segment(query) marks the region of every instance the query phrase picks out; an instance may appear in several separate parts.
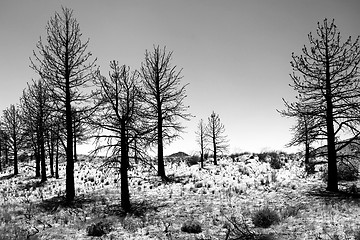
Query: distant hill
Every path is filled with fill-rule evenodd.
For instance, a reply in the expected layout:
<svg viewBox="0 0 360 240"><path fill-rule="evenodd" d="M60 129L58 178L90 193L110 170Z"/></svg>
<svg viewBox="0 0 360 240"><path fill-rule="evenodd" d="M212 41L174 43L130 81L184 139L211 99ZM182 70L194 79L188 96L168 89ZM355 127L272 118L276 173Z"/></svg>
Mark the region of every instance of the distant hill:
<svg viewBox="0 0 360 240"><path fill-rule="evenodd" d="M169 158L184 158L189 157L189 155L183 152L176 152L178 153L174 153L165 157Z"/></svg>

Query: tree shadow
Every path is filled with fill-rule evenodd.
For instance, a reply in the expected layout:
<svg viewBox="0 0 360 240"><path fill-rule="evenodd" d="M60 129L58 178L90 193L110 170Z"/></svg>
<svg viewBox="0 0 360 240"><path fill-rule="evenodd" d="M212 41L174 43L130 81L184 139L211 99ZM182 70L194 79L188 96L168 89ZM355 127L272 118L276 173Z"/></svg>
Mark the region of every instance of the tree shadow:
<svg viewBox="0 0 360 240"><path fill-rule="evenodd" d="M0 176L0 181L4 180L8 180L16 176L13 174L8 174L10 175L5 175L1 177Z"/></svg>
<svg viewBox="0 0 360 240"><path fill-rule="evenodd" d="M108 205L105 210L105 213L109 215L121 217L124 217L129 214L136 217L143 217L149 212L159 212L158 208L165 206L167 205L165 204L160 205L150 201L143 200L139 201L133 201L131 202L131 206L129 211L125 211L121 206L121 204L116 204Z"/></svg>
<svg viewBox="0 0 360 240"><path fill-rule="evenodd" d="M95 197L90 195L87 196L83 195L79 195L81 196L76 196L73 201L69 202L67 200L65 196L57 196L47 199L44 200L38 204L38 206L48 212L53 213L61 209L62 208L71 208L75 209L80 208L82 209L86 204L94 203L98 201Z"/></svg>
<svg viewBox="0 0 360 240"><path fill-rule="evenodd" d="M360 193L359 189L355 186L353 184L353 187L342 189L336 192L329 191L319 186L315 186L306 193L310 196L316 197L322 199L326 202L329 203L343 201L347 201L351 202L355 199L360 199Z"/></svg>

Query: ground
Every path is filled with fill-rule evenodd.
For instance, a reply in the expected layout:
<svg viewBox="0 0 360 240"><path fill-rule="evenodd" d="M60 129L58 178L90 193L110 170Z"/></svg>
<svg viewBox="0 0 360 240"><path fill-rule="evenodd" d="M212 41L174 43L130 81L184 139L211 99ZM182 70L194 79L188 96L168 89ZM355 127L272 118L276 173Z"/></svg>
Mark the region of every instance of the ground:
<svg viewBox="0 0 360 240"><path fill-rule="evenodd" d="M33 162L21 163L19 176L13 176L11 167L0 174L0 239L167 239L226 239L229 229L234 229L231 223L231 219L244 224L255 234L269 234L275 239L356 239L360 226L359 216L360 212L358 195L350 193L350 189L355 187L358 182L340 183L340 189L350 194L333 194L325 191L326 185L321 179L321 173L307 176L299 159L289 159L281 169L272 169L269 164L244 156L233 161L230 157L221 159L218 166L214 166L210 161L205 163L205 169L200 169L198 165L188 166L184 160L166 164L166 172L171 180L164 182L156 176L156 172L140 164L132 166L130 173L130 190L133 209L131 214L125 214L120 207L120 180L118 174L100 169L102 159L81 157L75 165L76 189L76 200L70 207L64 203L65 185L65 163L60 164L60 179L51 178L44 184L39 183L39 179L34 178L34 170L31 166ZM280 215L280 221L267 228L255 227L252 220L255 212L266 207ZM184 224L190 221L198 222L201 227L201 233L188 233L181 230ZM88 235L95 227L101 225L99 237ZM235 239L234 231L227 237Z"/></svg>

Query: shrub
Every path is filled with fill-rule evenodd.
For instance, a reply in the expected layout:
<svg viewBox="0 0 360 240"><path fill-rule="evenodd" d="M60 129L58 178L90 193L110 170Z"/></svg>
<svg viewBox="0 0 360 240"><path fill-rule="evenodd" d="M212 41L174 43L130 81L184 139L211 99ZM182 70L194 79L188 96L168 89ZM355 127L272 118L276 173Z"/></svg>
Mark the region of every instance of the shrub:
<svg viewBox="0 0 360 240"><path fill-rule="evenodd" d="M280 169L283 165L282 161L281 160L278 152L274 151L269 151L271 152L262 152L258 154L257 153L260 162L267 162L269 161L270 166L274 169ZM269 156L270 160L267 159ZM283 154L285 153L280 153Z"/></svg>
<svg viewBox="0 0 360 240"><path fill-rule="evenodd" d="M358 229L354 231L354 240L360 240L360 229Z"/></svg>
<svg viewBox="0 0 360 240"><path fill-rule="evenodd" d="M345 163L340 162L338 165L338 180L350 181L357 180L359 176L358 175L358 169L357 167L353 162Z"/></svg>
<svg viewBox="0 0 360 240"><path fill-rule="evenodd" d="M227 220L227 221L224 226L228 231L227 234L226 239L233 240L238 240L242 239L247 240L275 240L274 236L271 234L263 234L255 232L254 230L250 228L244 219L240 222L233 216L229 218L225 216Z"/></svg>
<svg viewBox="0 0 360 240"><path fill-rule="evenodd" d="M358 179L359 177L359 172L356 161L352 160L345 162L338 162L337 166L338 174L338 180L341 181L353 181ZM326 169L323 175L323 180L327 181L328 177L328 170Z"/></svg>
<svg viewBox="0 0 360 240"><path fill-rule="evenodd" d="M268 207L265 207L255 212L255 213L252 218L252 220L253 224L257 227L267 228L276 223L280 222L280 218L276 211L272 210Z"/></svg>
<svg viewBox="0 0 360 240"><path fill-rule="evenodd" d="M110 232L111 228L111 227L110 223L106 223L101 221L100 222L94 223L87 227L86 229L88 236L101 236L106 234Z"/></svg>
<svg viewBox="0 0 360 240"><path fill-rule="evenodd" d="M188 166L192 166L198 164L199 161L200 163L200 157L195 155L191 156L186 159L186 162Z"/></svg>
<svg viewBox="0 0 360 240"><path fill-rule="evenodd" d="M202 232L201 224L197 221L193 220L189 220L184 223L183 224L181 228L181 231L189 233L198 233Z"/></svg>

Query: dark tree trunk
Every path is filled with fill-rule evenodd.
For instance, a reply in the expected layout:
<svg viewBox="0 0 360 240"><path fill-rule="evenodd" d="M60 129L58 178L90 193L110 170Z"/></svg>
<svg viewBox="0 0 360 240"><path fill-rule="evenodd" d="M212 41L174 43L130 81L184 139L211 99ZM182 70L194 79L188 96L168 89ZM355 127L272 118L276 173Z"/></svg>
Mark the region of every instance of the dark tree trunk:
<svg viewBox="0 0 360 240"><path fill-rule="evenodd" d="M333 112L332 92L331 91L330 66L328 52L328 48L327 46L325 50L326 58L326 107L327 105L326 112L327 138L328 150L328 176L327 189L328 191L337 192L338 190L337 164L336 153L334 125ZM327 37L324 39L328 39Z"/></svg>
<svg viewBox="0 0 360 240"><path fill-rule="evenodd" d="M131 208L130 197L128 183L128 169L129 165L128 146L128 141L125 127L126 125L124 121L122 121L121 125L121 205L123 209L125 212L129 212Z"/></svg>
<svg viewBox="0 0 360 240"><path fill-rule="evenodd" d="M74 150L73 148L74 152L74 162L77 162L78 161L77 156L77 141L76 128L75 117L74 119L74 137L73 135L74 139Z"/></svg>
<svg viewBox="0 0 360 240"><path fill-rule="evenodd" d="M163 137L162 133L163 127L162 113L161 108L160 98L159 96L158 103L158 130L157 134L158 140L158 176L159 176L164 180L166 179L165 168L164 164L163 147ZM157 95L160 96L160 93Z"/></svg>
<svg viewBox="0 0 360 240"><path fill-rule="evenodd" d="M3 165L2 160L2 143L0 138L0 172L2 172L2 163Z"/></svg>
<svg viewBox="0 0 360 240"><path fill-rule="evenodd" d="M74 169L73 148L73 135L72 114L71 103L70 80L70 70L66 69L66 77L65 75L66 85L66 99L65 103L66 117L66 134L67 132L66 160L67 164L66 169L66 201L69 203L73 201L75 197ZM65 59L66 63L65 66L68 67L68 60L69 58L66 53Z"/></svg>
<svg viewBox="0 0 360 240"><path fill-rule="evenodd" d="M214 165L217 165L217 149L215 135L216 137L215 132L215 127L214 125L212 129L213 131L212 135L213 137L212 136L213 142L213 149L214 161Z"/></svg>
<svg viewBox="0 0 360 240"><path fill-rule="evenodd" d="M40 156L38 148L39 150L39 148L35 146L34 149L35 165L35 176L36 178L40 177ZM35 144L38 145L38 143Z"/></svg>
<svg viewBox="0 0 360 240"><path fill-rule="evenodd" d="M46 171L46 160L45 145L43 133L41 133L40 136L40 151L41 167L41 182L45 182L47 180Z"/></svg>
<svg viewBox="0 0 360 240"><path fill-rule="evenodd" d="M42 108L40 108L39 134L39 140L38 138L40 151L41 169L41 182L45 182L47 180L46 171L46 162L45 143L44 134L43 117Z"/></svg>
<svg viewBox="0 0 360 240"><path fill-rule="evenodd" d="M308 123L306 117L304 118L305 130L305 162L304 160L305 166L305 170L307 173L311 173L313 170L311 165L310 167L310 142L308 128Z"/></svg>
<svg viewBox="0 0 360 240"><path fill-rule="evenodd" d="M13 138L14 142L13 144L14 150L13 148L14 152L14 175L18 175L19 171L18 173L18 153L17 144L18 144L17 142L15 129L14 127Z"/></svg>
<svg viewBox="0 0 360 240"><path fill-rule="evenodd" d="M59 177L59 169L58 167L59 163L58 159L59 161L59 136L56 137L58 137L56 141L56 150L55 165L55 178L58 179Z"/></svg>
<svg viewBox="0 0 360 240"><path fill-rule="evenodd" d="M49 160L50 169L50 173L51 177L54 177L54 139L52 131L47 134L47 145Z"/></svg>
<svg viewBox="0 0 360 240"><path fill-rule="evenodd" d="M5 165L7 166L9 163L9 158L8 145L9 144L5 143Z"/></svg>

